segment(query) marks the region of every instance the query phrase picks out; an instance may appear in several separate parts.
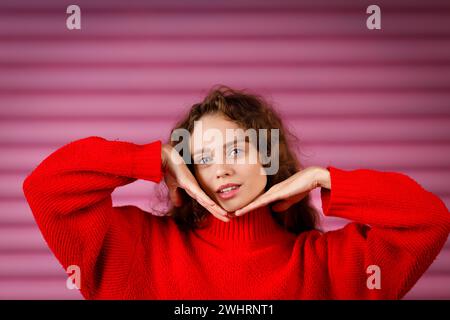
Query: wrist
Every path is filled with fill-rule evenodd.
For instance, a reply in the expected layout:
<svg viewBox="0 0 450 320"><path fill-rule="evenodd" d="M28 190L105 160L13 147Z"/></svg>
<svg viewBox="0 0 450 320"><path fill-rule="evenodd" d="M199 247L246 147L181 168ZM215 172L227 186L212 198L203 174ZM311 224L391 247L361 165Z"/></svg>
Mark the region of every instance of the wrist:
<svg viewBox="0 0 450 320"><path fill-rule="evenodd" d="M329 170L325 169L327 168L318 167L316 170L315 176L316 186L328 189L332 190L331 189L331 176Z"/></svg>
<svg viewBox="0 0 450 320"><path fill-rule="evenodd" d="M170 156L170 152L171 146L168 144L163 144L161 148L161 164L163 169L165 169L167 165L169 154Z"/></svg>

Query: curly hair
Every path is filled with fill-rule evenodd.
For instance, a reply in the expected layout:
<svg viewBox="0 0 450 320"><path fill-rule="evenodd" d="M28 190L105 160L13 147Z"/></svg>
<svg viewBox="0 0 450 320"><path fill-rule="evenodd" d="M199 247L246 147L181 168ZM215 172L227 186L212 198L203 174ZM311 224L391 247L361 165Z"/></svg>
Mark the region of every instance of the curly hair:
<svg viewBox="0 0 450 320"><path fill-rule="evenodd" d="M194 128L194 122L199 120L205 115L215 114L219 113L237 124L243 129L279 129L279 169L275 174L267 176L267 182L265 190L286 179L302 169L301 165L292 149L291 145L299 140L284 127L280 116L266 100L258 95L249 93L244 90L236 90L222 85L212 87L202 102L196 103L191 107L189 111L176 125L172 130L171 134L177 129L185 129L192 133ZM290 232L298 234L304 231L315 230L321 231L319 227L319 214L316 208L311 205L309 194L306 197L283 212L271 212L272 216L278 224ZM183 206L170 208L167 214L173 217L182 230L190 230L201 227L205 217L209 212L187 194L184 190L180 190L183 201ZM194 176L194 164L191 160L187 165ZM177 142L171 141L169 142L173 147ZM271 149L269 143L268 149L269 155ZM269 132L269 141L271 141Z"/></svg>

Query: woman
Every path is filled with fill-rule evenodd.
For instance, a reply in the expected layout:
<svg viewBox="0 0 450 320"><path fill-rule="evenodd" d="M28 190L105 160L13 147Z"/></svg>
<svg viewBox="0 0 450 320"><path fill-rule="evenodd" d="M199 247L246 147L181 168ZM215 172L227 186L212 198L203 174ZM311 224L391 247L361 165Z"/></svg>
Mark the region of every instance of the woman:
<svg viewBox="0 0 450 320"><path fill-rule="evenodd" d="M400 299L407 293L431 264L442 248L450 232L450 215L443 202L404 174L363 169L348 171L332 167L302 167L292 151L290 137L276 112L260 97L225 87L220 87L212 90L202 102L195 105L173 130L170 143L163 145L158 141L142 145L91 137L69 143L46 158L24 181L24 192L38 224L49 246L66 270L71 266L79 267L81 277L80 290L86 299ZM153 215L134 206L112 207L111 193L114 189L140 179L159 182L164 175L173 207L163 216ZM317 227L317 212L309 203L309 191L320 187L323 214L353 220L342 229L323 233ZM262 147L275 156L266 161ZM276 170L269 174L267 169L277 162ZM258 132L257 140L252 139L251 129ZM258 133L270 130L267 136Z"/></svg>

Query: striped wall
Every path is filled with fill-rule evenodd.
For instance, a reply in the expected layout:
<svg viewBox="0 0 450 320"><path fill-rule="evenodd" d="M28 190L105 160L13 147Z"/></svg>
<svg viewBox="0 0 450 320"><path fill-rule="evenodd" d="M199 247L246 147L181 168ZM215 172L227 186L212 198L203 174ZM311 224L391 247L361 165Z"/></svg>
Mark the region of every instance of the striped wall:
<svg viewBox="0 0 450 320"><path fill-rule="evenodd" d="M0 299L82 299L78 292L66 289L64 271L49 251L34 222L21 188L24 177L50 153L70 141L92 135L141 143L167 138L170 128L179 115L200 99L211 86L219 83L238 88L246 88L262 94L275 104L289 126L300 138L301 159L305 165L332 165L344 169L367 168L406 173L450 205L450 1L359 1L241 0L131 1L1 0L0 9ZM450 241L436 260L405 299L450 299ZM138 181L114 191L114 205L133 204L149 211L153 185L146 182ZM67 5L77 3L82 9L82 29L69 31L65 24ZM382 30L367 30L365 9L371 4L380 5L382 12ZM328 230L341 227L347 221L328 217L323 223ZM321 207L319 194L316 189L313 193L314 205Z"/></svg>

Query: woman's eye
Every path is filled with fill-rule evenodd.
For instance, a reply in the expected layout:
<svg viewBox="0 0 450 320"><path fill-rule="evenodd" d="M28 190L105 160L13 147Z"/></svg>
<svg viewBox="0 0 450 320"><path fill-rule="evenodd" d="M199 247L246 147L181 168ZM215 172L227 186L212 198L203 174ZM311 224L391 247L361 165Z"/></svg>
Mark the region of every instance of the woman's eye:
<svg viewBox="0 0 450 320"><path fill-rule="evenodd" d="M199 158L198 157L197 163L205 165L206 164L211 164L213 161L213 157L211 156L206 156L206 155ZM228 152L229 157L237 157L242 155L244 151L242 149L238 148L233 148Z"/></svg>
<svg viewBox="0 0 450 320"><path fill-rule="evenodd" d="M237 148L235 148L230 151L230 155L234 156L241 155L243 151L244 150Z"/></svg>
<svg viewBox="0 0 450 320"><path fill-rule="evenodd" d="M200 164L206 164L210 162L212 160L211 157L207 156L200 158L199 161Z"/></svg>

